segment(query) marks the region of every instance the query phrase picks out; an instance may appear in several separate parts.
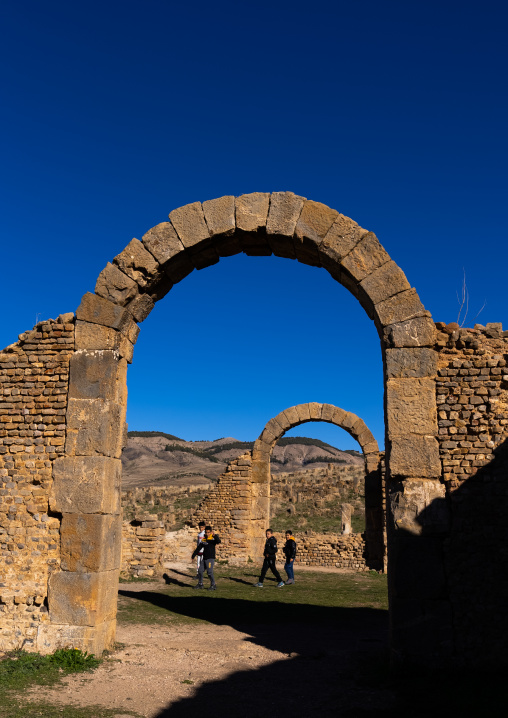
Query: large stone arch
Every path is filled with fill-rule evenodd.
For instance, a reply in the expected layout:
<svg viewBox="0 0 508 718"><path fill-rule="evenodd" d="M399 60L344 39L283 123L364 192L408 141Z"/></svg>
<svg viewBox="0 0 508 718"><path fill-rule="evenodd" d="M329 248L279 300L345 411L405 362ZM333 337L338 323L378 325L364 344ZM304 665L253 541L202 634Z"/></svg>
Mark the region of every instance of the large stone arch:
<svg viewBox="0 0 508 718"><path fill-rule="evenodd" d="M76 312L75 350L71 358L64 455L54 461L50 509L60 517L61 563L50 579L48 645L55 645L58 636L97 652L111 645L114 638L116 607L116 580L118 575L120 458L125 430L127 364L131 362L140 324L168 290L191 272L216 263L220 258L242 252L251 255L277 255L324 268L356 297L375 324L380 337L384 364L387 472L393 484L394 517L392 546L389 550L391 572L403 574L409 557L396 528L411 532L417 525L406 518L443 493L439 479L441 472L438 450L435 387L435 325L404 275L373 234L335 210L287 191L230 196L187 205L170 212L169 221L154 226L140 240L134 239L100 273L94 292L85 294ZM416 579L408 596L397 598L397 611L429 616L433 608ZM259 460L268 448L258 445ZM404 510L406 500L411 511Z"/></svg>
<svg viewBox="0 0 508 718"><path fill-rule="evenodd" d="M281 412L267 423L254 445L252 453L253 526L252 551L255 555L262 554L263 530L270 515L270 458L274 447L287 431L301 424L309 422L327 422L342 428L358 442L363 452L365 469L366 529L365 533L367 566L376 569L383 569L385 562L385 552L382 481L379 448L376 440L362 419L356 415L341 408L327 403L311 402L290 407Z"/></svg>

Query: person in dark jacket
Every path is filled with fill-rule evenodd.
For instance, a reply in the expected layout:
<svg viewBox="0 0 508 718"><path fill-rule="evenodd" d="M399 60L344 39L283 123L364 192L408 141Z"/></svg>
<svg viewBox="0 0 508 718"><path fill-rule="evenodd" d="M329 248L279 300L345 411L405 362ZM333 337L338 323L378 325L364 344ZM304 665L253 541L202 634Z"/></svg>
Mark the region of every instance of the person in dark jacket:
<svg viewBox="0 0 508 718"><path fill-rule="evenodd" d="M286 584L294 584L294 563L296 555L296 542L290 531L286 531L285 535L286 541L283 550L286 560L284 568L287 574L287 579Z"/></svg>
<svg viewBox="0 0 508 718"><path fill-rule="evenodd" d="M266 529L266 540L264 550L264 560L259 580L254 586L262 588L264 579L269 568L274 575L277 581L277 587L280 588L284 586L284 583L276 567L277 540L276 540L271 529Z"/></svg>
<svg viewBox="0 0 508 718"><path fill-rule="evenodd" d="M216 556L215 549L217 545L222 543L218 534L213 534L211 526L206 526L204 536L192 554L193 559L202 549L203 553L203 560L200 564L198 578L198 584L194 588L199 589L203 589L203 577L204 569L206 566L207 574L210 580L210 585L208 590L216 590L216 584L213 571Z"/></svg>

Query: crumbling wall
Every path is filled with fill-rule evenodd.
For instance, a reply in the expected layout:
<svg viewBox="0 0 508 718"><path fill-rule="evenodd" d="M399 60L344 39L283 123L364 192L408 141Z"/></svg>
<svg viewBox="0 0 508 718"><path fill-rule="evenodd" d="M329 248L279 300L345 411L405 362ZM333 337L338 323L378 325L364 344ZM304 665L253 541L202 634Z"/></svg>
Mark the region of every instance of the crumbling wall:
<svg viewBox="0 0 508 718"><path fill-rule="evenodd" d="M201 520L212 526L213 530L221 535L222 543L222 551L230 558L248 558L252 528L251 504L252 490L251 466L252 466L251 452L247 452L229 463L225 471L219 478L216 485L198 507L193 517L195 525Z"/></svg>
<svg viewBox="0 0 508 718"><path fill-rule="evenodd" d="M138 577L152 577L161 572L164 549L165 530L163 521L159 521L154 517L146 517L123 522L122 531L121 572L126 575Z"/></svg>
<svg viewBox="0 0 508 718"><path fill-rule="evenodd" d="M21 335L18 341L0 352L0 650L23 648L29 649L36 646L39 626L48 621L47 599L49 574L60 566L60 517L49 515L49 497L52 485L52 464L64 451L66 428L65 420L69 378L69 361L74 349L74 330L73 315L63 315L55 321L47 320Z"/></svg>
<svg viewBox="0 0 508 718"><path fill-rule="evenodd" d="M474 329L460 329L456 324L438 324L438 358L437 395L440 453L451 518L449 535L444 545L448 588L452 608L455 652L458 659L466 663L492 663L505 660L505 641L508 634L508 622L506 616L506 597L508 593L508 546L506 528L508 512L508 332L503 332L500 324L476 325Z"/></svg>

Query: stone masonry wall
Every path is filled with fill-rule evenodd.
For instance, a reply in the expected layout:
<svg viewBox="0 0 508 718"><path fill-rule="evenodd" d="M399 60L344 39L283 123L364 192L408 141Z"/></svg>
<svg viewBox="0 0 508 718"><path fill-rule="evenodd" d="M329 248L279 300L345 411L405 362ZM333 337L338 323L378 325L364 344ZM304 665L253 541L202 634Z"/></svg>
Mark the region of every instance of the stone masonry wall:
<svg viewBox="0 0 508 718"><path fill-rule="evenodd" d="M438 352L437 400L440 452L451 517L450 535L445 544L447 579L452 608L456 651L461 662L478 664L480 656L486 662L504 659L504 643L508 630L506 615L506 598L508 594L508 548L506 536L506 518L508 514L508 332L503 332L500 324L476 325L474 329L460 329L456 324L438 324ZM488 656L484 646L489 646Z"/></svg>
<svg viewBox="0 0 508 718"><path fill-rule="evenodd" d="M29 649L35 646L39 627L48 621L47 602L48 577L60 564L59 518L48 514L49 496L52 484L52 464L64 451L66 431L65 421L69 376L69 361L74 349L74 330L73 315L63 315L55 321L47 320L21 335L18 341L0 352L0 651L21 648Z"/></svg>
<svg viewBox="0 0 508 718"><path fill-rule="evenodd" d="M247 558L249 550L249 533L251 529L250 513L251 507L251 453L247 452L230 462L225 471L219 478L216 485L199 506L192 518L196 526L201 519L211 525L213 529L221 535L222 543L222 552L230 558L234 559Z"/></svg>
<svg viewBox="0 0 508 718"><path fill-rule="evenodd" d="M165 533L163 521L159 521L154 517L147 517L143 520L124 521L122 527L121 573L137 577L146 577L155 576L162 569L162 559L164 551L164 541Z"/></svg>

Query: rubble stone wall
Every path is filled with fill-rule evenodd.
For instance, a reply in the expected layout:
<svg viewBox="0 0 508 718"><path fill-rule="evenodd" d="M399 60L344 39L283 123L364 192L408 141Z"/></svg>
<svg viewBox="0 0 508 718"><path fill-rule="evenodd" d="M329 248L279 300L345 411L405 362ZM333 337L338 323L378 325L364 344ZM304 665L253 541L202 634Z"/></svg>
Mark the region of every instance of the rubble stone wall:
<svg viewBox="0 0 508 718"><path fill-rule="evenodd" d="M66 414L69 379L69 362L74 349L74 324L72 315L62 315L58 320L41 322L32 330L20 335L19 340L0 353L0 650L37 648L41 626L48 622L47 598L49 575L60 567L60 518L49 513L49 498L52 485L52 466L56 459L64 454L66 435Z"/></svg>
<svg viewBox="0 0 508 718"><path fill-rule="evenodd" d="M504 638L508 633L505 605L508 594L508 550L506 529L508 513L508 333L499 324L476 325L475 329L461 329L456 325L439 324L438 345L437 399L440 452L443 468L443 478L451 513L449 536L445 543L446 569L453 614L454 638L457 654L467 663L502 661L504 656Z"/></svg>

